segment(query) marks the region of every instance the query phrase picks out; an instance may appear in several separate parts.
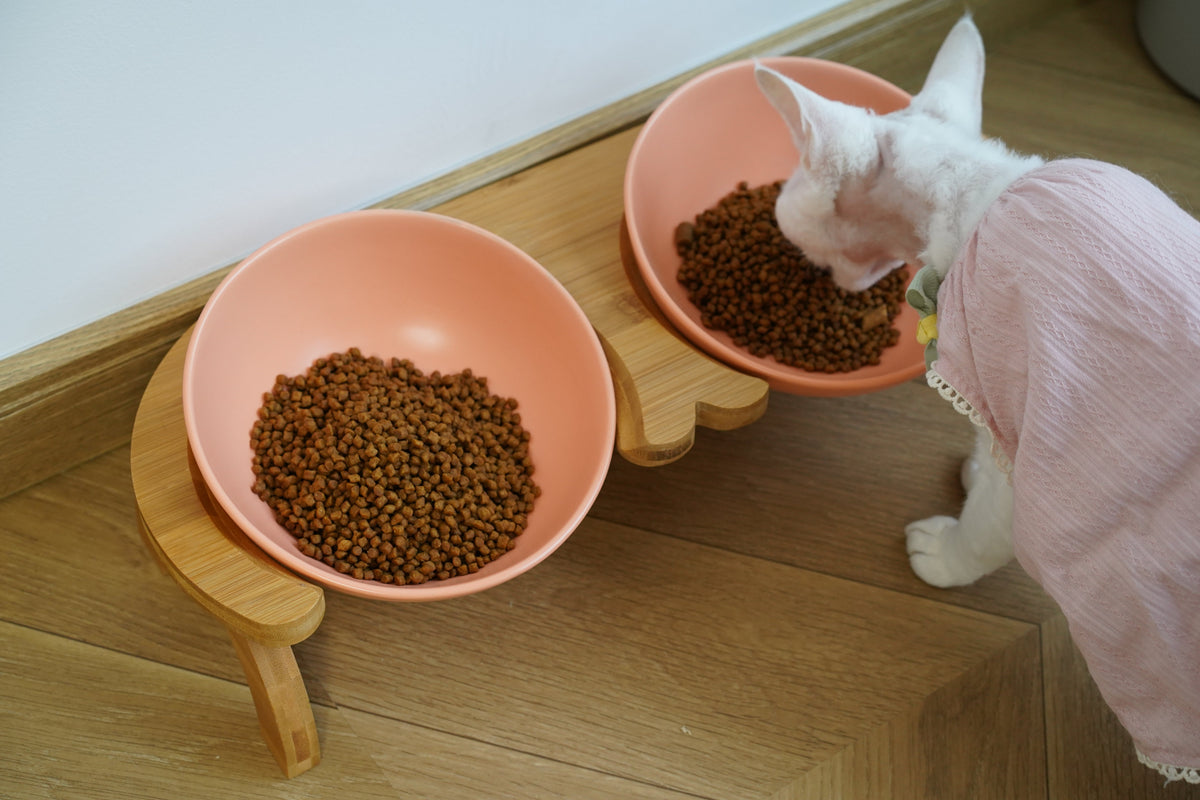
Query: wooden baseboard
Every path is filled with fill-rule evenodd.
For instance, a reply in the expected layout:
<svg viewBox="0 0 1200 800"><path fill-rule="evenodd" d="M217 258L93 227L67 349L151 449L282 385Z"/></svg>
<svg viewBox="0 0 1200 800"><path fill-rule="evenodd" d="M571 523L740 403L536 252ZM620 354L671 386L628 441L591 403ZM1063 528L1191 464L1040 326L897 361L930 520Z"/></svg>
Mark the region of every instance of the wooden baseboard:
<svg viewBox="0 0 1200 800"><path fill-rule="evenodd" d="M211 292L233 265L227 266L141 303L0 361L0 438L5 452L0 476L0 498L128 441L139 400L152 372L174 341L194 322ZM855 64L913 92L950 25L969 6L986 38L997 38L1030 20L1044 17L1082 0L932 0L854 0L649 89L379 203L376 207L426 209L640 122L673 90L691 77L718 64L757 55L802 54Z"/></svg>

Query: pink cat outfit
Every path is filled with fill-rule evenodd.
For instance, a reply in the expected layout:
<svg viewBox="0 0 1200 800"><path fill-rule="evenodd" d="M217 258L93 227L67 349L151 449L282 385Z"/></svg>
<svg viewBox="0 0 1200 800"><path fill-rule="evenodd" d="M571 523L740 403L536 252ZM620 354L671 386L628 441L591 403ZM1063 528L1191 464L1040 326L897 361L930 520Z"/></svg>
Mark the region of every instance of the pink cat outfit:
<svg viewBox="0 0 1200 800"><path fill-rule="evenodd" d="M937 292L937 358L930 367L929 382L993 433L1000 458L1009 462L1014 493L1013 541L1018 560L1058 603L1104 697L1133 738L1143 762L1171 778L1200 782L1200 224L1144 179L1118 167L1080 159L1052 161L1020 177L990 206Z"/></svg>

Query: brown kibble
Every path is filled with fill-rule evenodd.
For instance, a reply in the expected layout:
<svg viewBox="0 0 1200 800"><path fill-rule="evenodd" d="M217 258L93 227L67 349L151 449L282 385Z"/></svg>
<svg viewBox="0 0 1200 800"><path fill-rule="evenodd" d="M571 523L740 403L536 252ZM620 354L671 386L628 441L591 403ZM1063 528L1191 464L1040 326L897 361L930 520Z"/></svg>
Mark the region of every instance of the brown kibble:
<svg viewBox="0 0 1200 800"><path fill-rule="evenodd" d="M684 221L677 226L674 233L674 239L676 247L680 248L693 242L695 237L695 227L691 222Z"/></svg>
<svg viewBox="0 0 1200 800"><path fill-rule="evenodd" d="M280 376L265 397L252 431L254 492L274 509L277 520L296 537L299 551L357 579L399 584L417 584L471 573L508 550L525 527L528 504L513 501L535 497L541 490L534 482L528 432L522 429L515 399L490 395L486 379L467 370L456 375L424 374L407 360L367 358L355 349L316 360L305 376ZM470 530L469 549L463 537Z"/></svg>
<svg viewBox="0 0 1200 800"><path fill-rule="evenodd" d="M885 306L878 306L869 310L863 314L861 324L864 331L870 330L881 325L886 325L889 321L888 308Z"/></svg>

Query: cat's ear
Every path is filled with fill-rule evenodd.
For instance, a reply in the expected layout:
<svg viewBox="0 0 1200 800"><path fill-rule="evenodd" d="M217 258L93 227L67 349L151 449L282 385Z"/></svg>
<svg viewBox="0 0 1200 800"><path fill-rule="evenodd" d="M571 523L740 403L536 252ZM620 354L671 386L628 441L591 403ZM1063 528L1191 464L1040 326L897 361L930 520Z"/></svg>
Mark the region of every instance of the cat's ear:
<svg viewBox="0 0 1200 800"><path fill-rule="evenodd" d="M871 123L871 115L864 109L827 99L772 69L756 63L755 78L761 90L786 123L804 166L811 171L828 171L842 174L859 171L877 159L878 151Z"/></svg>
<svg viewBox="0 0 1200 800"><path fill-rule="evenodd" d="M961 18L952 29L941 46L920 92L913 99L909 107L951 124L971 134L980 134L982 113L981 109L985 56L982 38L969 14Z"/></svg>

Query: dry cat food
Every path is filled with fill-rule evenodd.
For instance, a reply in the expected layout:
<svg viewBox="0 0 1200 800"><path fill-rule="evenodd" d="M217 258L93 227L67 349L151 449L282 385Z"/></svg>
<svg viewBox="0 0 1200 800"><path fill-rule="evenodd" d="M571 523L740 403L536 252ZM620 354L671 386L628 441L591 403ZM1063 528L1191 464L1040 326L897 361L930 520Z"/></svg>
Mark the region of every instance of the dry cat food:
<svg viewBox="0 0 1200 800"><path fill-rule="evenodd" d="M781 234L773 210L783 181L751 188L744 182L714 206L676 228L675 244L682 261L677 277L701 315L702 325L725 333L755 356L771 357L783 364L814 372L837 373L878 364L883 350L899 341L899 333L890 323L898 315L906 288L906 270L895 270L865 292L848 292L836 286L826 271L810 263L801 251Z"/></svg>
<svg viewBox="0 0 1200 800"><path fill-rule="evenodd" d="M415 584L472 573L514 547L540 490L533 480L528 432L522 428L515 400L490 394L486 379L467 370L453 375L423 374L409 360L370 358L356 348L316 360L303 376L280 376L265 398L251 433L255 493L271 507L278 522L295 537L302 552L354 577L396 584Z"/></svg>

